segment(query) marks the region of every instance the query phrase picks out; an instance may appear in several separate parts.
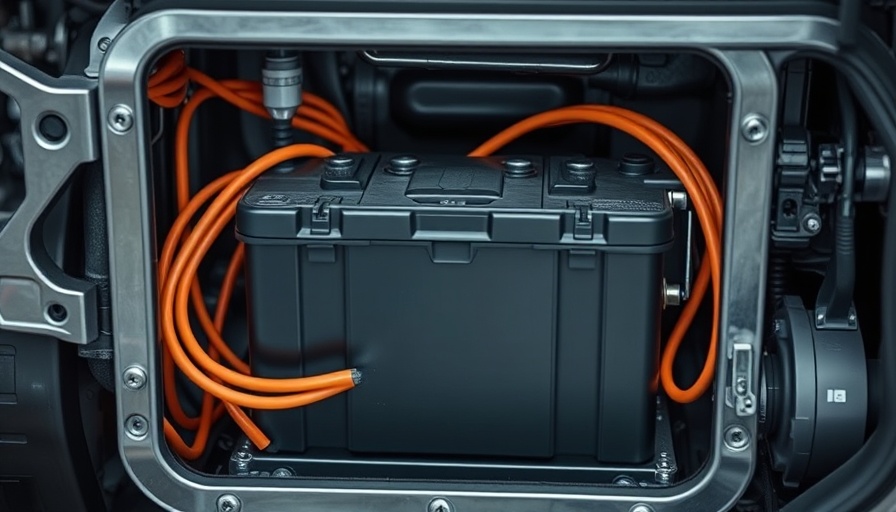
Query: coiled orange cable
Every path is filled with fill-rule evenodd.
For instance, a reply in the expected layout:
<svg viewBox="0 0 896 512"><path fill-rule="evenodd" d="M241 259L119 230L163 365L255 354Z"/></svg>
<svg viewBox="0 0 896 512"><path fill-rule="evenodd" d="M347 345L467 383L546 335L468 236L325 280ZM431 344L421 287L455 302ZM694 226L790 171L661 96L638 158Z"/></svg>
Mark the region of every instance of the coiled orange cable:
<svg viewBox="0 0 896 512"><path fill-rule="evenodd" d="M178 208L181 212L164 245L159 262L160 296L170 282L169 268L190 246L178 247L189 234L189 222L209 199L220 194L240 173L230 173L209 184L192 199L189 194L189 175L187 151L187 140L191 119L200 105L210 98L220 97L254 114L267 117L267 113L261 104L262 98L260 84L239 80L216 81L186 66L183 52L176 50L163 58L149 81L149 98L160 106L170 108L183 105L192 76L206 87L196 92L184 106L178 124L176 139L176 183ZM164 432L172 449L188 461L197 458L204 452L211 426L226 410L253 443L263 450L270 442L238 405L226 400L214 406L216 395L205 390L198 418L188 416L179 404L174 377L176 363L183 370L183 360L177 361L177 354L172 355L170 343L163 343L163 367L166 401L172 419L182 427L196 431L192 446L185 443L172 423L164 421ZM244 247L240 243L232 257L219 294L214 320L210 318L196 277L188 279L193 310L210 342L206 363L218 364L220 354L239 374L248 375L249 366L235 355L220 335L235 282L241 270L244 258ZM338 110L323 99L306 92L303 96L303 104L297 111L292 125L342 146L344 151L366 151L366 147L354 137ZM344 391L354 386L357 374L349 370L324 376L293 379L283 388L295 393L290 399L292 406L307 404ZM226 384L212 367L211 381L221 386ZM247 382L263 385L272 379L254 379ZM187 377L195 381L187 369Z"/></svg>
<svg viewBox="0 0 896 512"><path fill-rule="evenodd" d="M178 405L169 408L176 422L187 428L199 429L192 448L183 443L173 426L166 422L165 432L176 452L187 458L195 458L204 448L211 422L223 412L221 407L211 410L212 395L218 397L240 426L258 446L263 447L268 441L236 404L259 408L280 408L297 406L350 389L354 384L354 376L350 370L327 375L337 380L291 379L259 379L248 375L248 366L234 354L220 336L230 294L244 257L243 246L239 245L231 260L220 295L214 321L210 319L195 277L196 267L211 243L233 216L235 202L242 190L231 188L239 175L243 187L267 169L260 162L273 162L291 159L283 149L267 155L245 170L228 174L206 187L193 200L189 198L186 145L189 120L200 104L209 98L217 96L251 113L266 117L259 84L240 80L216 81L200 72L181 66L172 58L158 68L179 85L183 75L205 87L194 95L184 108L178 128L178 204L186 221L175 225L160 259L160 276L167 276L178 240L187 235L187 222L212 196L218 196L213 202L217 217L205 224L209 211L200 219L202 239L190 233L175 263L182 262L182 254L188 254L187 261L163 282L163 328L166 351L166 377L166 401L177 405L177 396L172 383L174 362L206 392L199 418L188 417ZM621 108L584 105L543 113L520 122L497 135L474 151L470 156L484 156L533 129L577 122L595 122L616 127L638 138L656 152L678 176L689 192L707 241L707 251L693 288L692 297L683 310L663 353L660 375L665 390L672 399L684 403L693 401L704 393L712 381L717 348L722 214L721 200L711 176L690 148L665 127L646 117ZM688 389L679 389L672 376L672 366L679 347L707 291L711 276L714 287L714 318L712 338L704 367L696 382ZM306 93L292 125L343 146L343 151L367 151L366 147L353 136L338 111L322 99ZM193 336L189 321L187 297L192 300L193 309L211 343L207 354ZM159 86L157 82L155 95L151 89L150 98L162 98L166 105L182 104L173 98L185 87ZM225 384L266 393L290 393L294 395L261 397L231 390ZM300 147L309 152L306 156L326 156L330 151L308 145L291 147L295 152ZM220 365L217 357L219 352L236 371ZM243 177L251 168L253 178ZM181 349L181 342L187 348L188 356ZM174 319L166 314L174 309Z"/></svg>
<svg viewBox="0 0 896 512"><path fill-rule="evenodd" d="M679 403L689 403L703 395L712 383L718 347L722 245L721 239L723 215L722 202L712 177L692 150L672 132L654 120L628 110L615 107L585 105L558 109L533 116L506 129L473 151L470 156L486 156L515 139L535 129L573 123L598 123L619 129L638 139L663 159L685 186L700 222L706 243L706 253L695 281L690 299L684 308L663 352L660 367L660 379L668 396ZM682 389L675 381L672 369L678 350L699 308L711 278L713 286L713 324L710 344L704 366L696 381L688 388Z"/></svg>

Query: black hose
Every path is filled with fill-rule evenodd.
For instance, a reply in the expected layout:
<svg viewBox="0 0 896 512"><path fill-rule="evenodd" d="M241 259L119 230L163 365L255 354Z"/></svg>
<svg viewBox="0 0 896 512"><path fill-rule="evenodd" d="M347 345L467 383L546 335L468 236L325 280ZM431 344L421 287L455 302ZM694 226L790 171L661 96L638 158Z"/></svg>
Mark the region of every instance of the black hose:
<svg viewBox="0 0 896 512"><path fill-rule="evenodd" d="M886 220L884 234L883 263L881 281L881 343L879 355L880 405L877 428L857 454L836 470L789 503L784 511L839 511L870 510L885 496L891 492L896 478L896 425L896 314L896 241L896 215L889 215ZM864 27L859 30L855 47L843 50L835 57L823 53L811 55L829 62L848 78L855 96L859 100L890 155L896 155L896 105L893 101L892 92L896 87L896 68L893 64L893 56L874 33ZM896 180L891 180L887 209L896 212Z"/></svg>

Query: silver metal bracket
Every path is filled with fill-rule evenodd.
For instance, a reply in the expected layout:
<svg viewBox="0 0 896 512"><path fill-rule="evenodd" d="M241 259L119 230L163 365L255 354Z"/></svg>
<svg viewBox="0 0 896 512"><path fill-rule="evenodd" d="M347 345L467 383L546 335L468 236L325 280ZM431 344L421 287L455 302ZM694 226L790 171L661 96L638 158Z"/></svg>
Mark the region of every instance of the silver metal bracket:
<svg viewBox="0 0 896 512"><path fill-rule="evenodd" d="M21 110L22 146L25 165L24 175L26 194L23 201L0 233L0 328L16 331L48 335L67 341L84 344L97 338L97 310L95 288L93 284L66 275L51 259L44 248L38 227L42 215L52 203L72 173L80 164L96 160L98 153L95 126L95 111L94 82L74 77L52 78L37 71L5 53L0 52L0 90L16 100ZM50 115L64 122L63 136L51 140L41 133L40 122Z"/></svg>
<svg viewBox="0 0 896 512"><path fill-rule="evenodd" d="M754 357L752 344L734 342L729 353L729 358L731 362L731 376L730 385L727 390L726 402L734 407L738 416L749 416L755 414L758 400L753 392L754 387L753 378L753 363Z"/></svg>
<svg viewBox="0 0 896 512"><path fill-rule="evenodd" d="M83 70L86 77L97 78L104 58L112 42L127 24L131 13L131 0L115 0L108 8L96 26L91 38L88 66Z"/></svg>

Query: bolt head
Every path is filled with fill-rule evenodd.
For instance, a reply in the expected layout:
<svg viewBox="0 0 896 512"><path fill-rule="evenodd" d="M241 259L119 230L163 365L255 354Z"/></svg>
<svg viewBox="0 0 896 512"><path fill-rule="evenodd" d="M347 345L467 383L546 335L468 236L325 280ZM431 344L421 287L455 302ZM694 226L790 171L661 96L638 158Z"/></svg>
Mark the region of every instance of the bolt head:
<svg viewBox="0 0 896 512"><path fill-rule="evenodd" d="M725 444L729 449L737 451L743 450L749 445L750 441L749 435L745 429L738 425L734 425L727 428L724 434L724 440Z"/></svg>
<svg viewBox="0 0 896 512"><path fill-rule="evenodd" d="M147 378L146 373L139 367L133 366L126 369L123 374L123 381L126 388L133 390L140 390L145 386Z"/></svg>
<svg viewBox="0 0 896 512"><path fill-rule="evenodd" d="M814 213L810 213L803 218L803 226L806 231L813 235L814 235L820 232L822 227L822 223L820 217Z"/></svg>
<svg viewBox="0 0 896 512"><path fill-rule="evenodd" d="M428 512L453 512L453 508L451 503L447 499L441 498L434 498L429 504L427 508Z"/></svg>
<svg viewBox="0 0 896 512"><path fill-rule="evenodd" d="M125 428L127 433L134 439L142 439L148 432L148 422L145 417L135 414L128 417L125 421Z"/></svg>
<svg viewBox="0 0 896 512"><path fill-rule="evenodd" d="M744 138L748 141L754 143L758 143L763 141L768 137L769 129L768 121L764 117L757 114L750 114L744 118L741 127L741 131Z"/></svg>
<svg viewBox="0 0 896 512"><path fill-rule="evenodd" d="M281 478L292 477L293 473L290 469L286 468L279 468L270 473L274 477Z"/></svg>
<svg viewBox="0 0 896 512"><path fill-rule="evenodd" d="M133 113L130 108L125 105L116 105L109 112L107 121L110 129L115 132L121 134L127 133L133 126L134 122Z"/></svg>
<svg viewBox="0 0 896 512"><path fill-rule="evenodd" d="M216 504L217 512L239 512L241 509L241 503L237 496L230 494L225 494L218 497Z"/></svg>
<svg viewBox="0 0 896 512"><path fill-rule="evenodd" d="M654 512L653 508L648 505L644 504L637 504L633 506L632 506L630 510L630 512Z"/></svg>
<svg viewBox="0 0 896 512"><path fill-rule="evenodd" d="M631 477L626 475L620 475L615 477L613 481L614 485L626 487L637 487L638 483Z"/></svg>
<svg viewBox="0 0 896 512"><path fill-rule="evenodd" d="M103 37L98 41L97 45L97 49L98 48L100 52L105 53L108 49L111 44L111 39L108 37Z"/></svg>

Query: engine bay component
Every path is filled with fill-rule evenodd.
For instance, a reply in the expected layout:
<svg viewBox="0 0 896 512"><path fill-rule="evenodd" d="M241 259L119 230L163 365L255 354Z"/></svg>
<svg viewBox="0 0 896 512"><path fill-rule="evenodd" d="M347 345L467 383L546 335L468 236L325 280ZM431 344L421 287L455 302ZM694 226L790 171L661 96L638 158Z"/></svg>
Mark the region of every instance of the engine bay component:
<svg viewBox="0 0 896 512"><path fill-rule="evenodd" d="M352 154L307 163L291 174L269 174L258 179L239 203L236 230L246 246L252 375L268 377L322 373L346 367L360 368L365 382L348 395L298 410L259 412L254 419L271 438L273 451L302 452L316 448L344 448L350 452L548 459L564 456L590 456L601 462L641 463L653 457L657 340L662 297L662 255L672 243L672 213L663 188L645 188L644 178L621 174L615 161L562 157L544 159L518 156L482 158L419 156L410 168L407 156Z"/></svg>
<svg viewBox="0 0 896 512"><path fill-rule="evenodd" d="M781 310L775 315L773 352L764 355L761 395L764 399L760 411L760 422L764 424L775 469L781 472L784 485L795 487L806 481L816 480L839 466L860 448L864 441L869 407L867 362L861 332L857 329L821 329L816 326L815 312L806 309L799 297L786 296Z"/></svg>

